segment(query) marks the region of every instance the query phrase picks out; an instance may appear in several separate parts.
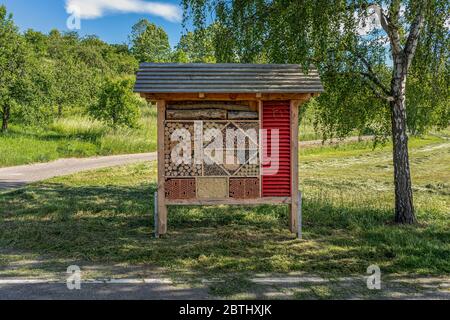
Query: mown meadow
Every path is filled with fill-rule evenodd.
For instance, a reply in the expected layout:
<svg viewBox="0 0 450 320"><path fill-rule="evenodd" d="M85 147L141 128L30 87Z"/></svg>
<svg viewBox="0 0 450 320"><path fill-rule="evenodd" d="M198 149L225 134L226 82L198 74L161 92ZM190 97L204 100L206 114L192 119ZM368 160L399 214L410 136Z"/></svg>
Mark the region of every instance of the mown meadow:
<svg viewBox="0 0 450 320"><path fill-rule="evenodd" d="M166 275L179 279L221 278L227 280L226 285L212 288L215 294L226 295L248 289L246 278L258 273L271 274L289 274L297 272L332 278L364 275L368 266L374 264L379 265L384 275L429 276L446 276L450 275L450 158L450 146L448 132L411 139L411 159L416 209L419 223L412 226L400 226L393 224L393 196L391 148L390 144L374 149L372 142L360 142L334 146L316 146L300 150L300 176L303 195L304 239L299 241L287 228L287 208L282 206L240 207L172 207L169 213L169 233L162 239L153 239L153 193L156 188L156 165L146 163L82 173L38 183L0 196L0 273L1 277L34 276L50 277L65 271L68 264L74 263L84 266L103 266L89 270L87 275L101 277L121 277L107 266L140 267L143 271L139 275L154 273Z"/></svg>

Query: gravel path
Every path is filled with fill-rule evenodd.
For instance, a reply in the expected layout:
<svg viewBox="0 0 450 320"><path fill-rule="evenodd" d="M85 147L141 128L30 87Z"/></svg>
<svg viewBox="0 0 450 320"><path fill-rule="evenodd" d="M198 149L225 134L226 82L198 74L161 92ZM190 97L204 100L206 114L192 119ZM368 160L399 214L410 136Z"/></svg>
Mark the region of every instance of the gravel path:
<svg viewBox="0 0 450 320"><path fill-rule="evenodd" d="M43 163L4 168L0 168L0 191L3 191L20 187L33 182L40 181L59 176L68 175L82 171L90 170L122 165L145 161L152 161L156 160L157 156L156 152L154 153L110 156L89 158L79 159L81 158L62 159L47 163Z"/></svg>

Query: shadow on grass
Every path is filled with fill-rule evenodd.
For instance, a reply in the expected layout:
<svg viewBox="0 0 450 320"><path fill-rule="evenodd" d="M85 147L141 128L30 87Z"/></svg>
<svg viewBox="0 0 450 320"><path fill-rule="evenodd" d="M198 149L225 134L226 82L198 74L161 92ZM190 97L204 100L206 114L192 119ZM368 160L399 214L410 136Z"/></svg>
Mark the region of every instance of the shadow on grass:
<svg viewBox="0 0 450 320"><path fill-rule="evenodd" d="M445 223L439 220L427 221L426 225L411 227L401 227L390 225L391 211L335 206L305 198L304 205L304 241L297 240L287 229L287 208L283 206L239 207L174 207L169 209L169 234L161 239L153 239L153 194L157 185L146 183L132 187L115 185L97 186L69 186L62 184L44 183L0 196L0 244L2 249L21 250L53 258L70 259L96 264L146 265L179 275L196 275L209 277L253 274L257 272L277 273L300 272L312 273L332 277L337 276L364 275L369 264L378 264L385 273L450 274L450 237Z"/></svg>

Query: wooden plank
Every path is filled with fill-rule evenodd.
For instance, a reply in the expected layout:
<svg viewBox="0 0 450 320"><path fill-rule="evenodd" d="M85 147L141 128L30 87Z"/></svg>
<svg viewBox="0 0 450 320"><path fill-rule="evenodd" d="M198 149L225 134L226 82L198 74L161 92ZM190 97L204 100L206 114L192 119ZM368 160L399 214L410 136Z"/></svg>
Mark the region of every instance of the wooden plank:
<svg viewBox="0 0 450 320"><path fill-rule="evenodd" d="M199 95L195 93L141 93L141 96L146 99L152 101L164 100L177 101L181 101L185 100L196 101L206 100L215 101L239 101L274 100L302 100L307 101L315 95L312 93L263 93L260 98L257 98L256 93L205 93L204 98L199 98Z"/></svg>
<svg viewBox="0 0 450 320"><path fill-rule="evenodd" d="M166 118L169 120L227 120L227 111L219 109L205 109L197 110L194 109L190 110L166 110Z"/></svg>
<svg viewBox="0 0 450 320"><path fill-rule="evenodd" d="M166 203L168 205L238 205L245 206L256 205L271 204L275 205L280 204L290 204L292 201L291 197L265 197L267 198L245 199L246 200L240 199L227 198L215 199L207 199L185 200L167 200Z"/></svg>
<svg viewBox="0 0 450 320"><path fill-rule="evenodd" d="M164 122L169 123L177 123L181 122L186 123L193 123L197 120L167 120ZM215 120L212 122L219 123L229 123L232 121L226 120ZM251 123L257 123L260 121L258 120L244 120L240 122Z"/></svg>
<svg viewBox="0 0 450 320"><path fill-rule="evenodd" d="M234 111L229 111L228 114L228 119L231 120L251 120L258 119L258 113L256 112L235 111Z"/></svg>
<svg viewBox="0 0 450 320"><path fill-rule="evenodd" d="M164 100L157 100L157 137L158 157L157 157L158 175L158 234L162 235L167 233L167 209L165 195L165 181L164 176L165 172L164 145L164 132L165 110L166 105Z"/></svg>
<svg viewBox="0 0 450 320"><path fill-rule="evenodd" d="M239 104L214 103L193 103L191 104L188 103L184 104L167 104L166 110L181 110L204 109L221 109L231 111L251 111L251 107L247 105Z"/></svg>
<svg viewBox="0 0 450 320"><path fill-rule="evenodd" d="M260 196L262 196L262 182L263 162L263 137L262 133L263 125L263 101L259 100L257 102L258 104L257 109L258 107L259 119L259 133L258 135L259 139L258 144L259 142L259 156L260 172L259 181L260 187L259 185L260 192Z"/></svg>
<svg viewBox="0 0 450 320"><path fill-rule="evenodd" d="M290 107L291 129L291 195L292 201L290 207L289 225L291 233L296 233L298 229L298 202L299 200L298 195L299 185L298 178L299 180L298 163L298 124L299 106L300 102L296 100L291 100Z"/></svg>

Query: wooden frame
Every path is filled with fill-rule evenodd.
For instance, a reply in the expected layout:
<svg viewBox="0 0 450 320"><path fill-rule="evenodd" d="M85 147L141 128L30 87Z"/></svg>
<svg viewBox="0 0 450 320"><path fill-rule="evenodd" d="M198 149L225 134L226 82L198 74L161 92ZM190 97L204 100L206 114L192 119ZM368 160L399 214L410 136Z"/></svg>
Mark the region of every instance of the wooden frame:
<svg viewBox="0 0 450 320"><path fill-rule="evenodd" d="M177 205L185 206L194 205L262 205L267 204L280 205L284 204L289 206L289 228L292 233L297 233L299 229L299 193L298 150L298 124L299 106L311 98L314 94L214 94L203 94L203 98L196 94L140 94L149 100L153 100L157 97L156 103L157 107L158 159L158 194L156 206L157 212L157 228L155 234L159 235L163 235L167 233L167 226L168 206ZM195 100L209 101L222 100L226 101L233 100L244 100L255 101L260 118L262 114L263 101L270 100L286 100L287 97L290 102L290 121L291 139L290 146L292 151L290 160L291 166L291 197L261 197L254 199L238 199L234 198L216 199L201 199L177 200L166 199L165 194L165 148L164 137L165 123L171 121L166 119L166 108L168 101ZM259 156L262 157L262 144L259 144ZM262 122L259 118L260 130L262 127ZM246 122L252 122L252 120L243 120ZM260 185L262 182L260 171ZM173 120L175 123L179 120Z"/></svg>
<svg viewBox="0 0 450 320"><path fill-rule="evenodd" d="M140 93L141 97L153 101L163 100L170 101L181 101L185 100L190 101L202 101L206 100L213 101L258 101L287 100L294 100L307 101L313 97L318 96L318 94L310 93L266 93L262 94L248 93L204 93L201 98L199 93Z"/></svg>
<svg viewBox="0 0 450 320"><path fill-rule="evenodd" d="M291 100L290 105L291 131L291 190L292 200L290 206L289 226L292 233L296 233L298 229L298 212L299 198L298 194L299 186L298 158L298 135L298 121L299 109L300 101L296 100Z"/></svg>
<svg viewBox="0 0 450 320"><path fill-rule="evenodd" d="M164 174L165 170L164 151L165 144L164 143L164 125L166 104L164 100L157 100L157 141L158 155L157 159L158 173L158 195L157 199L158 201L157 205L158 213L158 234L161 235L165 234L167 231L167 214L168 212L166 204L165 195L165 181Z"/></svg>

